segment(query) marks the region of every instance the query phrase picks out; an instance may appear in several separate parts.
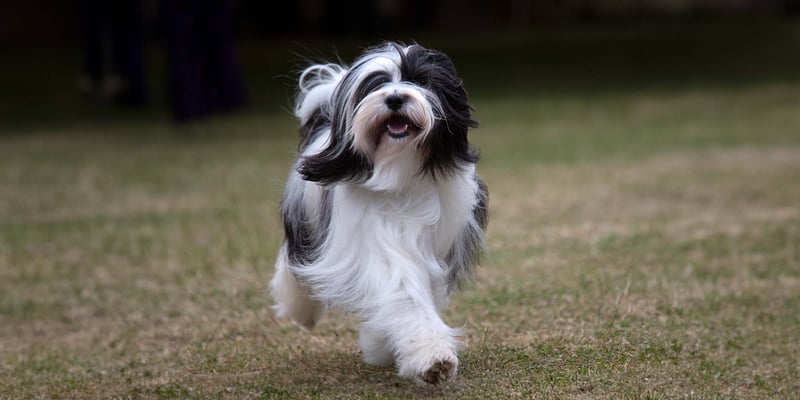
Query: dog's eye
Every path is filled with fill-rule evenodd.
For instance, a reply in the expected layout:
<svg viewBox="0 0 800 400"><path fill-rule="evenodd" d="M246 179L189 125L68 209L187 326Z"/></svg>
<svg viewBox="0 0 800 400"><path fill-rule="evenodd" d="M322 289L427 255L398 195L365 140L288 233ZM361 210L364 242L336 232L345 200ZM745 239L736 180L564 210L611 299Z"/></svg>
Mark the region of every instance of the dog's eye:
<svg viewBox="0 0 800 400"><path fill-rule="evenodd" d="M429 80L427 76L420 76L416 78L415 77L414 82L417 84L421 86L425 87L429 86Z"/></svg>
<svg viewBox="0 0 800 400"><path fill-rule="evenodd" d="M378 88L383 85L392 82L389 76L383 73L379 73L369 77L365 81L365 87L370 91Z"/></svg>

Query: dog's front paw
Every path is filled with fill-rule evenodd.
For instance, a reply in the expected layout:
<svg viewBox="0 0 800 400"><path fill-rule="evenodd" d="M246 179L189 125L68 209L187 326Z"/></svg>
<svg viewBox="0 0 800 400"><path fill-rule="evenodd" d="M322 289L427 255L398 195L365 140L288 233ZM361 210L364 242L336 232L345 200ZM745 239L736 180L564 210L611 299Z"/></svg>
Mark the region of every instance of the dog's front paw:
<svg viewBox="0 0 800 400"><path fill-rule="evenodd" d="M455 350L452 346L444 345L446 346L436 346L416 349L413 354L406 354L398 360L400 376L409 377L422 384L436 385L453 379L456 375L458 360Z"/></svg>
<svg viewBox="0 0 800 400"><path fill-rule="evenodd" d="M455 377L457 369L458 360L455 358L449 359L435 361L430 367L419 376L419 379L428 384L435 385L451 380Z"/></svg>

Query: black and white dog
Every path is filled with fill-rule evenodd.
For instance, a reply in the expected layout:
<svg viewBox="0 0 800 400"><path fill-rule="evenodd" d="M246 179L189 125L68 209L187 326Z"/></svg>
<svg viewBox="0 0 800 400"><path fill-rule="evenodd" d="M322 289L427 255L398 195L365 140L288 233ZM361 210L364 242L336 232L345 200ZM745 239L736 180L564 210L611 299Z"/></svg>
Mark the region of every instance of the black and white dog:
<svg viewBox="0 0 800 400"><path fill-rule="evenodd" d="M457 330L446 325L439 315L452 289L465 279L472 276L477 259L484 248L484 232L487 222L488 191L474 169L479 154L468 142L468 129L478 125L472 118L465 89L450 59L445 54L416 45L404 46L393 42L366 51L353 65L323 64L310 66L301 73L295 111L300 121L300 155L289 177L281 207L286 236L276 262L276 272L270 285L277 315L289 319L310 330L329 306L343 307L361 319L359 343L366 363L381 365L397 364L399 375L435 384L454 378L457 367Z"/></svg>

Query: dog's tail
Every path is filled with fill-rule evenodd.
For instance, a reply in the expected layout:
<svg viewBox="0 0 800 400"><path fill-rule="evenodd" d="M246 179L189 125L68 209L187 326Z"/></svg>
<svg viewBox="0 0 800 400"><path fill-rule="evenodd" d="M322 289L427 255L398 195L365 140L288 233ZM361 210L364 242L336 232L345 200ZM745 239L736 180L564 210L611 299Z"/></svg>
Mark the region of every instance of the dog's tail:
<svg viewBox="0 0 800 400"><path fill-rule="evenodd" d="M294 111L296 116L300 119L301 127L301 140L306 141L310 135L321 127L330 123L331 99L336 87L346 72L345 67L333 63L313 65L303 70L298 81L298 91Z"/></svg>

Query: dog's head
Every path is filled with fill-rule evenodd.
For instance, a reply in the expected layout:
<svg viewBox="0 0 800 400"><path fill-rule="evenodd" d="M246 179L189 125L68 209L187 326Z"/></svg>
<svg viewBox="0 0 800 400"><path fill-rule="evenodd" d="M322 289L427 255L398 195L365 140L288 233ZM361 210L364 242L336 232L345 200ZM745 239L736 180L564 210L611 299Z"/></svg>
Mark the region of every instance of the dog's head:
<svg viewBox="0 0 800 400"><path fill-rule="evenodd" d="M434 178L447 175L477 161L477 153L469 144L467 138L468 129L478 125L472 118L472 109L467 101L467 94L450 58L443 53L417 45L405 46L394 43L388 43L382 46L368 50L349 68L340 69L330 66L334 74L338 73L326 112L330 122L331 136L322 150L301 160L299 171L306 180L327 184L345 181L360 183L377 190L397 189L420 175L428 175Z"/></svg>

